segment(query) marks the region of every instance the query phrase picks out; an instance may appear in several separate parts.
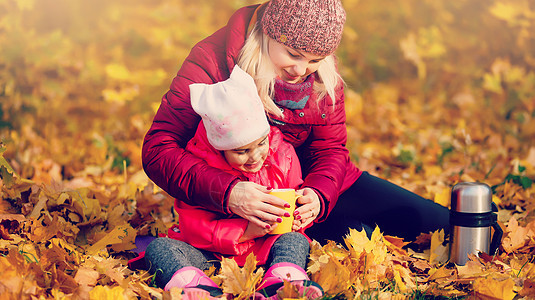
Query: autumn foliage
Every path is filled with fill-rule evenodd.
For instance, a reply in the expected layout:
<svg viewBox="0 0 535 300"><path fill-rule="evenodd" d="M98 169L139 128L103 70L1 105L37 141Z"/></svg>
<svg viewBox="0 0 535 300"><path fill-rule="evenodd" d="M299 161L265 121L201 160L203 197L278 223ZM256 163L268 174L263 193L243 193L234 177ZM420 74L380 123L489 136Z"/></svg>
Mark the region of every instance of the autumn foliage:
<svg viewBox="0 0 535 300"><path fill-rule="evenodd" d="M142 140L162 96L191 46L223 25L234 10L257 1L69 0L0 0L0 271L0 299L104 299L133 298L180 299L180 290L162 292L146 271L128 269L126 261L134 256L135 236L158 236L179 219L172 209L173 200L147 178L141 167L140 152ZM357 166L448 207L451 187L460 181L483 182L492 187L494 201L500 208L498 220L505 232L498 253L474 255L464 267L448 263L448 239L443 232L426 233L413 242L385 235L377 227L370 239L362 232L351 230L343 244L313 242L307 272L326 290L326 298L412 299L418 295L491 299L535 298L535 184L535 4L526 0L391 0L371 1L343 0L348 16L341 47L336 51L346 86L348 148ZM241 300L250 297L265 271L251 257L242 269L230 260L223 260L221 268L207 271L226 292ZM294 297L290 285L281 296Z"/></svg>

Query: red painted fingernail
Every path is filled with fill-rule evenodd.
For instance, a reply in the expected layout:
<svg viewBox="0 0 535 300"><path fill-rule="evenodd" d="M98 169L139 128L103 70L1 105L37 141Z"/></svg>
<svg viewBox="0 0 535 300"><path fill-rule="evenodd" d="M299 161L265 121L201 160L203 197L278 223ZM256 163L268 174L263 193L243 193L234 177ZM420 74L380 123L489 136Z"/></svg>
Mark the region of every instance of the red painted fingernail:
<svg viewBox="0 0 535 300"><path fill-rule="evenodd" d="M294 216L297 216L299 213L300 212L296 211L294 212Z"/></svg>
<svg viewBox="0 0 535 300"><path fill-rule="evenodd" d="M295 218L296 220L300 220L301 218L300 214L299 216L298 214Z"/></svg>
<svg viewBox="0 0 535 300"><path fill-rule="evenodd" d="M290 217L290 215L287 211L284 215L284 217Z"/></svg>
<svg viewBox="0 0 535 300"><path fill-rule="evenodd" d="M272 227L270 225L266 225L265 227L266 229L270 229Z"/></svg>
<svg viewBox="0 0 535 300"><path fill-rule="evenodd" d="M284 205L284 207L289 208L291 207L291 205L287 203Z"/></svg>
<svg viewBox="0 0 535 300"><path fill-rule="evenodd" d="M270 187L267 187L267 190L272 190L274 188Z"/></svg>
<svg viewBox="0 0 535 300"><path fill-rule="evenodd" d="M276 222L277 221L279 223L283 222L282 221L282 218L277 218Z"/></svg>

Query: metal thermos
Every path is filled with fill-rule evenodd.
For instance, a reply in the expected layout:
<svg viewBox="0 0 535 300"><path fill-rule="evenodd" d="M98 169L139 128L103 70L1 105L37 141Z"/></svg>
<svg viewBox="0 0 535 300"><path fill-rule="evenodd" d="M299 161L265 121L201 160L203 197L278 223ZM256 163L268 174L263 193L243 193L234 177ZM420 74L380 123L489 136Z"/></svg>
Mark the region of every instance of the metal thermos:
<svg viewBox="0 0 535 300"><path fill-rule="evenodd" d="M455 185L452 189L451 199L450 220L451 231L450 232L450 261L458 265L465 265L468 260L468 254L478 254L478 252L483 252L492 255L495 253L500 243L503 232L497 222L497 207L492 201L492 193L490 187L484 183L464 182ZM494 233L491 241L491 228L494 228Z"/></svg>

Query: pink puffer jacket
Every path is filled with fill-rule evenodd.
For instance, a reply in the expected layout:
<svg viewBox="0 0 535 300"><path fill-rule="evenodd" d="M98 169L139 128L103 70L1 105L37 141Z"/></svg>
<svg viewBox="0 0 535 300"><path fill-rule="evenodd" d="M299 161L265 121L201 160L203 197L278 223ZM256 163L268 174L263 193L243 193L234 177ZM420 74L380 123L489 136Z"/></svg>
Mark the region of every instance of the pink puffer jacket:
<svg viewBox="0 0 535 300"><path fill-rule="evenodd" d="M232 258L241 266L245 264L248 254L253 253L259 265L265 264L268 259L271 248L280 235L268 235L239 243L248 225L248 221L240 217L220 213L212 212L197 206L192 206L177 200L175 204L175 208L179 216L179 224L172 227L168 230L168 237L183 241L196 248L206 250L211 252L220 259L223 257ZM210 165L253 182L275 188L296 188L302 184L301 173L299 162L293 147L283 140L282 132L272 126L269 134L269 154L261 169L254 173L243 172L232 168L227 162L221 152L213 148L208 141L206 131L201 122L194 137L188 144L186 149L207 161ZM303 228L299 232L307 237Z"/></svg>
<svg viewBox="0 0 535 300"><path fill-rule="evenodd" d="M150 179L172 196L190 205L198 205L215 212L230 213L227 206L227 198L231 188L239 181L238 177L207 165L204 161L185 150L187 142L193 137L200 119L190 105L189 85L193 83L204 83L211 84L228 79L237 59L240 50L244 44L247 31L258 5L242 7L231 17L227 25L193 47L174 79L168 92L164 95L151 127L145 136L142 152L143 167ZM347 135L345 124L345 115L343 85L339 86L335 103L328 97L317 101L312 95L303 109L289 110L284 111L285 118L281 120L274 119L274 123L283 133L285 137L295 148L302 165L304 180L302 187L309 187L316 190L322 202L322 210L316 222L324 220L335 205L339 194L347 189L362 173L350 160L348 151L345 146Z"/></svg>

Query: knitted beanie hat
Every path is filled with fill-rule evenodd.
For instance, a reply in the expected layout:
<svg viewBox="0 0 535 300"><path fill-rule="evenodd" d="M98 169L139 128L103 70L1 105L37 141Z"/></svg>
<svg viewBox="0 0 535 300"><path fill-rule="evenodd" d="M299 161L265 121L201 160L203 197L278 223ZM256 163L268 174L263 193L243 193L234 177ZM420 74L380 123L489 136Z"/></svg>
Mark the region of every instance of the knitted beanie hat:
<svg viewBox="0 0 535 300"><path fill-rule="evenodd" d="M203 121L207 134L208 140L213 147L218 150L229 150L238 148L246 145L268 134L270 129L266 115L253 78L236 65L231 73L230 78L224 81L213 84L203 84L199 83L190 85L191 104L196 113L200 115Z"/></svg>
<svg viewBox="0 0 535 300"><path fill-rule="evenodd" d="M271 0L267 5L261 20L263 32L273 39L289 47L309 53L322 56L326 56L332 54L338 46L341 40L343 28L346 18L345 11L340 0Z"/></svg>

